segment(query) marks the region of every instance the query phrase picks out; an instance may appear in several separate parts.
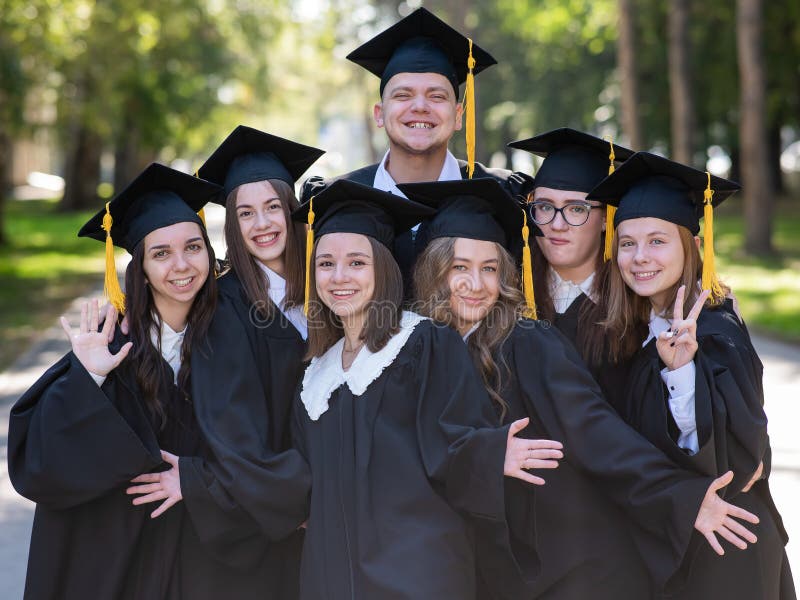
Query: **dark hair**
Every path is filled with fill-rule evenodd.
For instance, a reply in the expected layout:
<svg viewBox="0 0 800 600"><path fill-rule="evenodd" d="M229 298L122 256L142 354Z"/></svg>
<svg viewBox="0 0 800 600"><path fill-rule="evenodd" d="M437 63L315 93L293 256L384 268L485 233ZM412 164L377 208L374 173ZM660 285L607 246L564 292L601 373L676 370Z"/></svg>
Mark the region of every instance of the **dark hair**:
<svg viewBox="0 0 800 600"><path fill-rule="evenodd" d="M226 200L226 214L224 233L227 250L226 258L241 283L248 301L257 309L260 318L269 318L273 316L273 303L269 301L269 282L262 269L258 266L257 259L251 255L243 239L237 213L237 201L240 186L231 191ZM286 241L284 253L284 277L286 281L286 293L283 303L284 307L302 306L304 297L305 224L291 220L291 214L299 205L293 189L285 181L274 179L264 180L271 184L280 200L286 222Z"/></svg>
<svg viewBox="0 0 800 600"><path fill-rule="evenodd" d="M382 244L370 236L365 236L369 241L373 255L373 270L375 279L373 296L367 307L367 314L360 337L371 352L377 352L387 344L390 338L398 332L401 314L401 305L403 298L403 287L401 271L390 251ZM308 325L309 336L306 360L322 355L344 335L341 320L320 299L317 293L314 262L310 269ZM312 256L315 257L319 240L316 240Z"/></svg>
<svg viewBox="0 0 800 600"><path fill-rule="evenodd" d="M162 359L159 335L156 347L151 343L151 330L161 331L162 319L156 308L144 269L145 248L143 239L133 248L131 260L127 268L125 278L125 313L128 318L133 347L127 362L132 366L138 386L142 393L145 404L152 414L161 418L162 427L166 421L166 415L158 397L168 392L160 388L165 380L172 380L172 375ZM216 307L217 291L214 269L216 262L213 249L204 226L200 227L209 258L209 275L194 299L188 316L186 333L181 346L181 366L176 384L186 400L190 399L190 368L192 347L197 348L204 342Z"/></svg>
<svg viewBox="0 0 800 600"><path fill-rule="evenodd" d="M485 388L496 405L502 422L508 412L508 405L500 395L504 376L510 376L510 370L499 351L502 344L508 337L525 309L524 297L519 288L519 277L514 260L501 244L495 243L498 256L499 297L479 326L468 338L467 345L474 362L481 375ZM420 313L455 329L457 321L450 306L451 291L448 276L453 264L456 238L446 237L432 240L417 260L414 273L415 305ZM500 366L494 358L499 355L501 362Z"/></svg>

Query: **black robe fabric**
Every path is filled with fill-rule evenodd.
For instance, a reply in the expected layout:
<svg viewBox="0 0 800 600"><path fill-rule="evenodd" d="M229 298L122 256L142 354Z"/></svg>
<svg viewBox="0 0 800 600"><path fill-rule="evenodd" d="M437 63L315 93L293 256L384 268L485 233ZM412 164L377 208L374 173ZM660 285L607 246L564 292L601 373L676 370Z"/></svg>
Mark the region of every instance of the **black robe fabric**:
<svg viewBox="0 0 800 600"><path fill-rule="evenodd" d="M162 388L171 392L160 400L166 417L165 425L144 406L130 363L125 360L99 387L71 352L49 369L15 404L10 414L8 462L11 482L19 493L37 503L29 554L25 598L30 600L95 598L99 600L151 599L284 598L268 589L272 567L267 558L267 535L279 540L291 534L300 522L298 514L272 519L270 532L259 532L258 521L245 510L247 498L219 484L240 475L245 482L253 474L242 469L247 453L236 448L229 451L230 459L220 463L221 438L209 439L206 432L222 430L215 422L205 423L207 409L180 395L170 376ZM134 507L125 491L136 474L169 468L160 458L160 448L179 456L183 500L155 519L148 517L159 503ZM301 515L308 490L308 479L298 485L273 486L270 495L275 507L285 504ZM116 352L127 339L117 331L111 349ZM252 442L248 431L239 435L242 449ZM282 466L304 465L297 453ZM219 416L231 424L243 420L228 413Z"/></svg>
<svg viewBox="0 0 800 600"><path fill-rule="evenodd" d="M767 478L759 480L747 494L741 492L763 459L769 468L769 445L766 416L763 409L762 365L752 345L746 328L734 311L731 300L727 300L718 309L704 308L697 321L698 350L696 354L695 407L699 447L698 454L690 455L676 444L679 433L669 409L669 394L659 374L664 367L653 339L635 355L626 394L625 418L649 440L679 464L702 474L716 477L732 469L735 480L720 493L727 500L758 515L761 524L746 526L758 536L758 542L742 551L720 539L727 555L719 558L697 533L671 589L677 598L758 598L762 600L792 599L796 596L784 547L788 539L779 514L771 497Z"/></svg>
<svg viewBox="0 0 800 600"><path fill-rule="evenodd" d="M407 300L411 298L413 293L413 268L418 256L428 244L426 224L422 223L416 232L410 230L396 236L393 253L402 273ZM489 168L476 162L473 175L474 179L491 177L498 181L504 189L514 198L522 202L533 189L534 181L532 177L526 174L498 168ZM314 176L308 178L301 186L300 201L305 202L336 180L343 179L356 182L368 186L373 186L375 176L379 167L379 162L330 179ZM459 159L458 162L463 180L468 178L468 162ZM522 248L521 241L510 251L519 260Z"/></svg>
<svg viewBox="0 0 800 600"><path fill-rule="evenodd" d="M343 383L329 397L329 409L313 422L301 401L295 408L294 429L295 443L310 463L312 474L311 508L301 567L301 597L305 600L376 599L384 600L471 599L475 597L475 539L479 547L486 539L509 543L504 511L503 466L508 428L492 428L496 418L461 338L453 331L426 320L419 323L392 363L357 397ZM535 573L534 558L514 566L520 578ZM504 561L494 561L489 568L491 578L507 574L494 568Z"/></svg>
<svg viewBox="0 0 800 600"><path fill-rule="evenodd" d="M595 380L599 384L605 398L617 412L621 413L624 407L624 390L629 377L630 365L630 359L612 363L608 360L603 360L597 365L588 365L591 373ZM578 332L581 313L592 301L587 295L581 294L570 305L564 313L555 313L554 324L580 353L581 350L578 340Z"/></svg>
<svg viewBox="0 0 800 600"><path fill-rule="evenodd" d="M560 440L564 445L564 458L557 469L536 472L546 480L545 486L533 486L514 480L507 481L507 502L510 531L516 542L537 549L541 562L541 575L525 597L567 600L590 598L594 600L641 599L655 597L657 587L664 583L664 568L678 564L692 535L695 516L711 479L681 469L626 424L607 403L585 365L569 341L548 323L521 319L501 348L498 363L509 368L501 394L508 404L507 422L530 416L531 423L519 436ZM485 599L497 597L498 588L485 590Z"/></svg>

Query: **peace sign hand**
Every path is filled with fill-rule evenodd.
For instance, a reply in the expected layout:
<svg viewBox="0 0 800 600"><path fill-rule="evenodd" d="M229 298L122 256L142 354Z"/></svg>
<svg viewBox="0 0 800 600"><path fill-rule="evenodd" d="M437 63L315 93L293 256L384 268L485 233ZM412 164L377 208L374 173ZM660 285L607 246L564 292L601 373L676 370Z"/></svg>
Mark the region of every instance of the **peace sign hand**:
<svg viewBox="0 0 800 600"><path fill-rule="evenodd" d="M686 286L681 286L677 293L673 313L673 317L670 330L661 333L656 342L656 348L661 359L669 370L673 371L691 362L695 356L698 346L696 335L696 321L710 293L710 290L703 290L684 320L683 315L683 308Z"/></svg>
<svg viewBox="0 0 800 600"><path fill-rule="evenodd" d="M127 355L132 346L131 342L126 343L117 354L113 354L108 350L109 339L112 334L117 318L117 311L113 307L108 310L102 330L98 331L99 309L97 299L82 304L80 328L77 334L73 332L68 320L63 315L60 319L61 324L71 344L73 352L86 370L93 374L104 377L120 364Z"/></svg>

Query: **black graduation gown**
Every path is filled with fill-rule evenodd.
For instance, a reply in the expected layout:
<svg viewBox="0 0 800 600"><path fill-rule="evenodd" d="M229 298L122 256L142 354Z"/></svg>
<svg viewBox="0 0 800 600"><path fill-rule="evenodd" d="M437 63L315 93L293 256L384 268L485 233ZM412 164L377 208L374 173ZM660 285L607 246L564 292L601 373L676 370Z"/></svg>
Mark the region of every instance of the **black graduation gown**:
<svg viewBox="0 0 800 600"><path fill-rule="evenodd" d="M428 242L426 224L422 223L417 231L407 231L397 236L394 245L393 254L403 275L404 289L409 299L413 291L413 268L417 257L425 248ZM534 179L527 174L498 168L489 168L476 161L473 175L473 179L490 177L496 179L513 198L523 201L534 186ZM375 176L379 167L379 162L330 179L314 176L308 178L301 186L300 201L305 202L336 180L343 179L356 182L368 186L373 186ZM468 162L459 159L458 162L463 180L468 178ZM521 244L518 248L512 248L512 254L519 257L521 250Z"/></svg>
<svg viewBox="0 0 800 600"><path fill-rule="evenodd" d="M418 324L395 358L359 396L354 396L347 384L340 385L329 397L329 408L314 422L301 402L295 408L294 429L295 443L310 463L312 474L311 509L301 565L301 598L309 600L372 599L388 600L469 599L475 598L475 559L474 536L489 530L500 531L508 542L503 499L503 466L508 428L491 428L496 418L461 338L453 331L424 320Z"/></svg>
<svg viewBox="0 0 800 600"><path fill-rule="evenodd" d="M626 394L625 418L650 441L684 467L706 475L718 476L732 469L735 479L721 494L729 501L758 515L760 525L745 524L758 536L758 542L741 551L719 538L726 551L725 557L718 557L701 536L697 533L671 588L677 598L757 598L761 600L796 598L784 546L788 538L770 493L767 479L762 479L747 493L740 492L757 469L760 460L764 460L768 471L769 451L766 416L763 410L762 365L751 343L746 327L735 314L730 299L717 309L703 309L697 321L698 350L696 354L695 409L700 452L690 456L676 444L679 433L668 406L669 395L660 375L663 366L653 339L635 355Z"/></svg>
<svg viewBox="0 0 800 600"><path fill-rule="evenodd" d="M590 365L589 369L596 382L599 384L605 398L617 412L621 412L624 404L624 389L629 377L630 361L624 360L617 363L612 363L605 359L598 365ZM581 312L592 300L584 294L580 294L570 305L564 313L555 313L554 324L565 337L571 342L574 347L580 351L577 339Z"/></svg>
<svg viewBox="0 0 800 600"><path fill-rule="evenodd" d="M204 486L198 474L202 470L218 482L225 468L215 463L213 447L205 440L192 404L180 395L170 376L163 389L171 390L169 397L160 399L167 418L165 426L146 409L128 361L110 373L101 388L93 380L71 352L48 370L15 404L10 414L9 441L9 474L16 491L37 503L28 562L25 599L164 599L269 598L264 587L264 570L253 562L251 552L224 552L238 547L231 543L243 533L242 519L247 518L229 495L212 481ZM154 520L148 516L159 504L133 506L125 490L137 474L165 468L159 448L180 456L181 486L184 499ZM127 340L118 331L111 350L116 351ZM277 528L292 531L296 525L287 521Z"/></svg>
<svg viewBox="0 0 800 600"><path fill-rule="evenodd" d="M298 332L276 307L271 319L262 318L248 302L237 276L231 272L218 279L219 299L206 343L192 352L192 389L205 434L219 462L227 466L225 472L213 474L198 468L198 482L202 485L225 489L227 495L235 498L239 513L224 525L229 539L232 523L236 522L239 533L228 545L220 545L220 550L227 554L238 552L261 564L265 597L287 600L298 597L300 555L304 533L296 528L307 516L310 479L307 464L290 446L290 411L299 379L302 374L305 343ZM211 502L203 520L213 522L217 507Z"/></svg>
<svg viewBox="0 0 800 600"><path fill-rule="evenodd" d="M532 486L512 479L506 483L509 528L518 542L537 549L541 562L541 575L526 597L565 600L596 599L641 599L653 597L665 564L677 565L691 537L695 516L711 479L675 467L674 463L626 424L607 403L574 347L555 329L540 321L521 320L501 347L501 358L510 370L501 393L509 406L506 422L530 416L531 424L519 435L530 438L543 438L563 441L565 456L557 469L538 472L546 481L545 486Z"/></svg>

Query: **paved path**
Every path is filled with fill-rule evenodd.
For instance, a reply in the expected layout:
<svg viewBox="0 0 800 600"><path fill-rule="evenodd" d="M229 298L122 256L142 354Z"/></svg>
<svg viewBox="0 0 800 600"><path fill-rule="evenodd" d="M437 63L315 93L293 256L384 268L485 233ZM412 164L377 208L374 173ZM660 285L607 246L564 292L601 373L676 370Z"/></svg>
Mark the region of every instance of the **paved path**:
<svg viewBox="0 0 800 600"><path fill-rule="evenodd" d="M70 348L58 323L46 331L30 350L20 357L12 367L0 375L0 599L14 600L22 597L28 546L34 505L16 494L8 480L7 467L7 438L9 409L13 403L45 370ZM800 419L800 348L754 336L754 343L765 365L766 410L770 420L770 433L773 452L772 491L790 535L798 538L788 546L790 560L796 572L800 572L800 432L796 429ZM219 234L224 213L211 206L207 211L209 229L217 234L211 238L219 256L223 253ZM79 323L80 305L88 299L102 295L99 289L86 297L77 299L66 312L73 324Z"/></svg>

